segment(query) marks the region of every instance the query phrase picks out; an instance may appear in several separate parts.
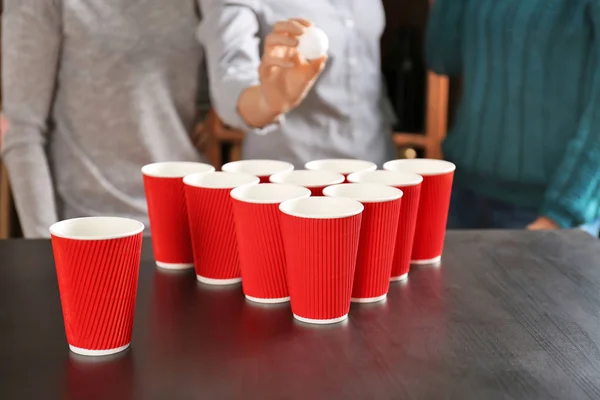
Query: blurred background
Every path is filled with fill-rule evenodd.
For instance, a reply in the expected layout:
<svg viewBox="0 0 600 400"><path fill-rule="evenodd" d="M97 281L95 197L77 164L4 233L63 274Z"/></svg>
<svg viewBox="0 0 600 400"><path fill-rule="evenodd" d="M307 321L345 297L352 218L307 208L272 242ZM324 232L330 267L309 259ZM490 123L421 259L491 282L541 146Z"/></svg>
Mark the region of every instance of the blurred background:
<svg viewBox="0 0 600 400"><path fill-rule="evenodd" d="M438 157L439 143L445 134L456 104L459 84L427 71L425 67L423 53L425 29L429 8L429 0L384 0L387 25L381 42L382 58L382 71L385 77L389 95L399 120L395 128L394 141L399 158ZM241 144L244 138L244 133L225 127L204 99L208 98L207 93L199 93L198 99L199 109L205 113L206 117L201 129L208 130L210 139L206 147L206 153L210 161L217 169L226 162L241 159ZM0 159L0 239L22 236L16 212L11 197L7 172ZM206 79L204 71L200 71L201 79ZM208 84L201 84L202 89L207 90ZM2 96L0 92L0 111L2 106ZM0 2L0 13L2 13L2 2ZM0 56L2 51L0 43Z"/></svg>

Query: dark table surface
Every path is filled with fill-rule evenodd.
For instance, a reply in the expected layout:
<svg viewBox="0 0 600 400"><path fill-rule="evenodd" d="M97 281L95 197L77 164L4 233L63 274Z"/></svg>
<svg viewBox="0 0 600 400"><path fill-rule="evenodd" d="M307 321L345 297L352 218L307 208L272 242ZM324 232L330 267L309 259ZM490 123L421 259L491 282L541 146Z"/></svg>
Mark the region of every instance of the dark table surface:
<svg viewBox="0 0 600 400"><path fill-rule="evenodd" d="M120 355L91 360L70 354L65 338L50 241L0 241L0 399L334 399L559 399L600 398L600 242L581 232L506 232L449 232L442 266L414 268L407 283L392 285L386 304L353 306L348 322L336 326L312 327L294 321L288 306L256 306L245 302L239 286L228 289L213 289L196 282L193 273L164 273L154 267L150 241L144 242L132 349Z"/></svg>

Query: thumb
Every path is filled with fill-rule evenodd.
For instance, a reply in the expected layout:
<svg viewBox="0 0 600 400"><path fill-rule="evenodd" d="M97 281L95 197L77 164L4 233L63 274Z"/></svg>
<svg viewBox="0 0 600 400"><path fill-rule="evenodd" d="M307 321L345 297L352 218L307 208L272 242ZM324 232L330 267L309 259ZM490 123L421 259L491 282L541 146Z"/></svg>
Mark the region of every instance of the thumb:
<svg viewBox="0 0 600 400"><path fill-rule="evenodd" d="M319 75L323 70L325 67L327 59L327 55L323 55L323 56L317 59L311 60L309 63L311 70L314 75L315 76Z"/></svg>

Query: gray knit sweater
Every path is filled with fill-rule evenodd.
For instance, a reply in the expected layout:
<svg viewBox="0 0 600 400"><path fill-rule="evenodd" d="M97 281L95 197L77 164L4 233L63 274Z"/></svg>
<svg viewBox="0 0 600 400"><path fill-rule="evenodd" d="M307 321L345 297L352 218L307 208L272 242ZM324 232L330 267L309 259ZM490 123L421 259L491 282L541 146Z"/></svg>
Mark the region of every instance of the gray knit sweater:
<svg viewBox="0 0 600 400"><path fill-rule="evenodd" d="M135 218L147 224L146 208L140 167L147 163L170 160L197 161L201 158L191 143L190 134L194 122L198 69L203 54L194 36L199 20L194 0L169 1L157 0L5 0L2 38L3 111L9 122L2 158L8 167L19 216L26 237L48 237L48 227L58 219L82 216L109 215Z"/></svg>

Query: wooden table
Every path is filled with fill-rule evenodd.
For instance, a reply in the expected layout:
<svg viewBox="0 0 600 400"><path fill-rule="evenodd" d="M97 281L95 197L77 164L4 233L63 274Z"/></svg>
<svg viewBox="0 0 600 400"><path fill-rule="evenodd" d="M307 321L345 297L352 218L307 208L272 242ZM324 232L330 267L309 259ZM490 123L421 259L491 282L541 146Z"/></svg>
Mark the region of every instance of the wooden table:
<svg viewBox="0 0 600 400"><path fill-rule="evenodd" d="M353 306L348 323L327 327L313 327L294 322L288 306L260 307L245 302L238 286L228 290L205 287L195 281L193 273L164 273L153 266L150 241L144 243L132 350L105 360L89 360L70 354L65 340L58 291L49 241L0 241L0 399L335 399L565 399L600 398L600 242L578 231L557 232L455 232L448 235L443 267L413 269L407 283L392 285L386 304Z"/></svg>

